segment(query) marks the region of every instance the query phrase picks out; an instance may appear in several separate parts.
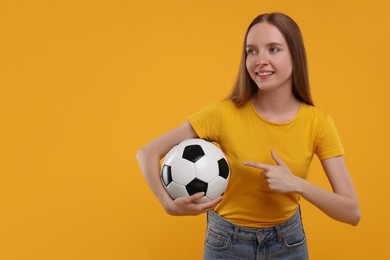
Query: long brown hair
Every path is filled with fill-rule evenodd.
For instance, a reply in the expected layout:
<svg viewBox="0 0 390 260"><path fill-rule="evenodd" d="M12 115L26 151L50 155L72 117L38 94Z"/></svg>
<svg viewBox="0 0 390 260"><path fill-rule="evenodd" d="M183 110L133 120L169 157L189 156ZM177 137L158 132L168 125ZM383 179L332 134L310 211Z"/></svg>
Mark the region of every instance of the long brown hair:
<svg viewBox="0 0 390 260"><path fill-rule="evenodd" d="M247 60L246 46L247 36L250 29L255 25L262 22L266 22L277 27L285 39L291 54L293 68L292 75L292 91L296 99L310 105L314 105L311 97L309 80L306 53L301 32L297 24L288 16L282 13L274 12L276 13L263 14L258 16L252 21L248 27L245 35L241 61L238 76L229 98L238 106L240 106L247 102L251 97L257 93L258 87L254 81L251 78L246 68L246 58Z"/></svg>

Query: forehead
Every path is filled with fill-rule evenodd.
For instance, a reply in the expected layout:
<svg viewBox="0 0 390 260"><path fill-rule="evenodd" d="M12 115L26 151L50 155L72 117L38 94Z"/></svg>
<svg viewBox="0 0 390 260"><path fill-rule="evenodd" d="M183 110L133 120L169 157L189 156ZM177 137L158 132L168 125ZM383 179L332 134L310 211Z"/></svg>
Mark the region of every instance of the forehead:
<svg viewBox="0 0 390 260"><path fill-rule="evenodd" d="M259 45L268 44L272 42L274 43L278 43L282 45L287 45L283 36L276 26L273 25L265 22L261 23L255 24L249 31L246 40L247 44L254 45Z"/></svg>

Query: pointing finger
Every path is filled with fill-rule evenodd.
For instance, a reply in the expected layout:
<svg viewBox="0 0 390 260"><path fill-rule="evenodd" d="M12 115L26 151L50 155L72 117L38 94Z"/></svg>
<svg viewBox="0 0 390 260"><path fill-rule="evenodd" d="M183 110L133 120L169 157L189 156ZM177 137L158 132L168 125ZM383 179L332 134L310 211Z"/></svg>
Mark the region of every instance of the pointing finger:
<svg viewBox="0 0 390 260"><path fill-rule="evenodd" d="M271 155L274 160L278 165L282 166L286 166L286 165L279 157L276 153L275 150L272 150L271 153Z"/></svg>
<svg viewBox="0 0 390 260"><path fill-rule="evenodd" d="M266 164L255 162L243 162L244 165L247 166L256 168L265 170L269 170L272 166L273 165Z"/></svg>

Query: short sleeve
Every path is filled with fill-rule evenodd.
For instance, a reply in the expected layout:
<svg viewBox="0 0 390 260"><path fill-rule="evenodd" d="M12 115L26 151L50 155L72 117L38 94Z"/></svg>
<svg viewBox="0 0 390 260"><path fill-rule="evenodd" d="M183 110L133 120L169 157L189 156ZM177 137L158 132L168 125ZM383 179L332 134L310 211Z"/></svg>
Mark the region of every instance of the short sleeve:
<svg viewBox="0 0 390 260"><path fill-rule="evenodd" d="M316 147L315 152L320 160L322 160L333 157L343 155L345 152L340 139L339 135L332 117L327 115L324 120L319 129L316 140Z"/></svg>
<svg viewBox="0 0 390 260"><path fill-rule="evenodd" d="M207 106L190 116L188 119L191 125L197 134L200 138L205 139L209 141L218 142L219 138L220 129L221 105L221 101L217 101Z"/></svg>

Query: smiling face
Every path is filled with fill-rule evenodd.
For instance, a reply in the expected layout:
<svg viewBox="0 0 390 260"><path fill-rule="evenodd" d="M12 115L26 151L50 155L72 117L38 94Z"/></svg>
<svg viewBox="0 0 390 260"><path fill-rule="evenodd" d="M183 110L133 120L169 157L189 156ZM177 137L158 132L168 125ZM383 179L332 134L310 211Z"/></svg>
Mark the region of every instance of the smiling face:
<svg viewBox="0 0 390 260"><path fill-rule="evenodd" d="M291 55L286 42L280 31L275 26L265 22L261 22L253 26L248 33L246 41L246 52L247 56L246 61L246 67L249 74L253 81L256 83L260 90L265 91L283 88L291 91L292 85L292 68L293 70Z"/></svg>

